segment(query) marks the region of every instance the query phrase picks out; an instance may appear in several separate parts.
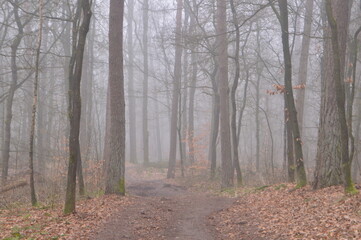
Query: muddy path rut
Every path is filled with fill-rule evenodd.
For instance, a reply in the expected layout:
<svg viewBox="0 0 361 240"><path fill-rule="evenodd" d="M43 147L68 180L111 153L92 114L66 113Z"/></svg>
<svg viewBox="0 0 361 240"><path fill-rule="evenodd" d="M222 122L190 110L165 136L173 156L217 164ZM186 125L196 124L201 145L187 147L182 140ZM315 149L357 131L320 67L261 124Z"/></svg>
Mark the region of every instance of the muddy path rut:
<svg viewBox="0 0 361 240"><path fill-rule="evenodd" d="M212 226L209 220L211 214L221 210L227 208L232 204L233 200L228 198L214 196L206 193L192 192L186 189L185 187L167 183L163 180L154 180L150 181L133 182L127 187L129 195L133 198L134 204L121 209L114 209L114 214L112 218L108 220L93 239L101 240L120 239L138 240L143 239L159 239L170 240L174 239L185 240L207 240L220 239L216 237L215 226Z"/></svg>

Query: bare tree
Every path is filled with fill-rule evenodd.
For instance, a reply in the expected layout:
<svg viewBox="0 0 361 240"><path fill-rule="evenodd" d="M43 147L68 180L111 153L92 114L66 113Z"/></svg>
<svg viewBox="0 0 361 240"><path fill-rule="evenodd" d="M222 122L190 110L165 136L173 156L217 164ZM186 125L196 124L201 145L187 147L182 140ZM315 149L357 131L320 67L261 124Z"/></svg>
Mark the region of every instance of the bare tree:
<svg viewBox="0 0 361 240"><path fill-rule="evenodd" d="M297 187L304 187L307 183L306 173L304 165L304 161L302 149L302 144L297 117L297 114L294 100L292 84L292 65L289 44L288 21L288 17L287 0L278 0L280 11L278 15L276 8L274 9L279 19L281 25L282 35L283 50L285 70L284 80L285 84L285 102L286 110L288 114L289 118L288 120L291 127L287 130L292 130L294 148L295 152L296 176Z"/></svg>
<svg viewBox="0 0 361 240"><path fill-rule="evenodd" d="M179 99L181 78L182 68L181 64L182 62L182 49L181 45L182 29L182 18L183 4L183 0L177 0L176 26L175 35L175 43L176 49L175 56L174 75L172 95L171 115L170 138L170 143L169 164L168 169L167 178L174 178L175 176L176 158L177 146L177 129L178 115Z"/></svg>
<svg viewBox="0 0 361 240"><path fill-rule="evenodd" d="M64 212L66 215L75 211L76 185L77 166L81 160L80 151L79 134L80 130L81 108L81 94L80 87L82 72L84 51L85 49L86 37L89 30L90 21L92 13L91 10L91 0L78 0L76 8L76 14L73 23L72 50L72 56L69 65L69 104L68 109L70 128L69 143L69 160L67 180L67 185Z"/></svg>
<svg viewBox="0 0 361 240"><path fill-rule="evenodd" d="M236 96L236 92L238 87L240 75L240 64L239 60L240 54L240 32L238 24L236 6L235 8L234 0L231 0L230 2L232 13L232 18L236 33L235 44L235 54L234 58L235 64L235 74L233 84L231 90L231 103L232 107L231 124L232 143L233 161L234 166L236 170L237 175L237 179L238 185L242 185L242 177L239 160L238 150L237 127L237 115Z"/></svg>
<svg viewBox="0 0 361 240"><path fill-rule="evenodd" d="M5 119L4 136L4 140L2 146L2 176L1 180L3 185L7 181L9 165L10 151L11 134L12 112L12 108L14 97L15 92L17 88L18 80L17 54L19 46L24 36L24 28L29 21L22 23L19 13L19 9L18 5L19 3L17 0L12 3L14 16L17 27L17 33L11 44L11 81L8 93L5 109Z"/></svg>
<svg viewBox="0 0 361 240"><path fill-rule="evenodd" d="M34 207L37 204L37 200L36 196L34 180L34 140L36 120L36 116L38 100L39 71L40 55L41 47L42 43L43 21L43 1L39 0L39 25L38 42L36 50L35 67L35 77L33 89L33 96L32 113L30 130L29 149L29 160L30 178L31 202Z"/></svg>

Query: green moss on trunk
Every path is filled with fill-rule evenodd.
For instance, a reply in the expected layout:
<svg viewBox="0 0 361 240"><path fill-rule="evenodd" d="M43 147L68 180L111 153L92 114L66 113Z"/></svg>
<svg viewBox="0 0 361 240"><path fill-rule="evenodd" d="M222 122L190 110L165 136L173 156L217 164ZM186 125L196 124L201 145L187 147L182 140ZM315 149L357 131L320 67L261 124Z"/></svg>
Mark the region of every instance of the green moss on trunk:
<svg viewBox="0 0 361 240"><path fill-rule="evenodd" d="M352 181L351 168L350 166L351 164L350 160L348 163L343 165L345 177L344 181L345 181L344 187L346 195L347 194L353 195L358 193L358 192L354 185Z"/></svg>
<svg viewBox="0 0 361 240"><path fill-rule="evenodd" d="M121 195L125 195L125 179L123 178L122 177L119 181L119 194Z"/></svg>
<svg viewBox="0 0 361 240"><path fill-rule="evenodd" d="M297 175L297 182L296 189L301 188L307 185L307 179L304 167L304 165L296 167L298 168Z"/></svg>

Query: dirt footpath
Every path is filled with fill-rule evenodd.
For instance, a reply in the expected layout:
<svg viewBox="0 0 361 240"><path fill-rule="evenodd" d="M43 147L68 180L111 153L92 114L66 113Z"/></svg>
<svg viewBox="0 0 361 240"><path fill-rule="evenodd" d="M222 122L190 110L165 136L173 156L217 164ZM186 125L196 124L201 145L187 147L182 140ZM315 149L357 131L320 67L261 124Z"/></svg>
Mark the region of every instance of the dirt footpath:
<svg viewBox="0 0 361 240"><path fill-rule="evenodd" d="M126 239L136 240L145 239L160 239L199 240L208 240L219 239L216 235L215 227L210 224L209 217L211 214L228 207L232 204L233 200L228 198L212 196L205 193L194 193L181 186L167 183L162 180L156 180L152 181L136 182L128 186L128 193L134 197L135 204L129 206L124 209L114 209L116 212L112 218L101 229L94 238L95 240Z"/></svg>

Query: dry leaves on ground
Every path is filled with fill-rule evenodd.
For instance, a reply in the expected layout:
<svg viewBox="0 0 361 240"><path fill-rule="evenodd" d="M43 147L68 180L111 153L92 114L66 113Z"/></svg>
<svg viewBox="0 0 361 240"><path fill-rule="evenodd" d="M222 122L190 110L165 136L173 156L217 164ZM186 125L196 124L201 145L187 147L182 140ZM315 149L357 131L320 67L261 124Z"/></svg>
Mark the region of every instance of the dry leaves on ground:
<svg viewBox="0 0 361 240"><path fill-rule="evenodd" d="M361 239L361 195L345 196L342 187L332 187L315 191L308 187L292 191L295 187L292 185L281 184L281 185L260 188L251 193L245 193L237 200L231 208L211 216L222 239L250 239L246 236L252 236L252 239L318 239Z"/></svg>
<svg viewBox="0 0 361 240"><path fill-rule="evenodd" d="M86 200L81 200L77 202L76 213L65 216L63 215L61 206L53 208L47 207L38 207L34 208L30 207L22 207L6 210L0 210L0 239L59 239L88 239L90 234L97 230L106 220L110 216L114 213L114 209L119 209L120 207L132 204L132 199L128 197L110 196L104 196L102 197Z"/></svg>

